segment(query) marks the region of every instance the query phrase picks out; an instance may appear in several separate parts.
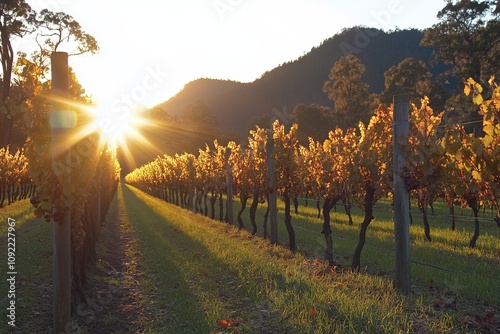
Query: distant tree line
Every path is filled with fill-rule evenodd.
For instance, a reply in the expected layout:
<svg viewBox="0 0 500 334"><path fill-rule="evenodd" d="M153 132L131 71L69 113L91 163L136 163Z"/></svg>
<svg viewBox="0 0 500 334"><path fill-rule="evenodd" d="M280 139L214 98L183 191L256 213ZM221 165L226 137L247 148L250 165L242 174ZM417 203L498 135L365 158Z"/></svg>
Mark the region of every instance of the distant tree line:
<svg viewBox="0 0 500 334"><path fill-rule="evenodd" d="M317 140L326 139L329 130L338 126L344 129L354 126L360 121L366 123L379 104L386 106L392 103L393 96L397 94L408 94L412 103L418 105L422 96L428 96L433 103L433 110L446 110L448 117L455 117L455 121L478 126L469 126L470 131L481 131L480 116L471 101L460 93L469 77L473 78L486 87L490 87L487 83L491 76L500 74L500 1L447 0L445 7L437 14L439 22L426 30L421 41L422 46L434 47L431 64L442 63L449 66L446 71L433 80L431 72L424 61L409 57L384 72L385 89L379 94L369 93L369 85L363 81L365 66L359 58L353 54L342 57L334 64L322 89L333 103L331 106L298 104L293 111L293 121L299 125L299 138L304 144L309 136ZM442 82L457 81L459 85L453 94L448 94ZM255 124L260 125L259 120L255 120Z"/></svg>

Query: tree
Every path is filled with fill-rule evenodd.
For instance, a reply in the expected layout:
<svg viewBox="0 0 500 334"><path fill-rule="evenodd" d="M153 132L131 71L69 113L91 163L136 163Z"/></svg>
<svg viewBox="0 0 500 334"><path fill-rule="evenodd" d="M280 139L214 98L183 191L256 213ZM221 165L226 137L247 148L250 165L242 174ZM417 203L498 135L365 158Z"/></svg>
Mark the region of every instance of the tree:
<svg viewBox="0 0 500 334"><path fill-rule="evenodd" d="M36 21L38 27L37 42L41 50L52 52L58 51L59 46L64 42L70 43L68 47L72 48L72 51L68 52L70 56L75 55L80 55L88 52L95 54L99 49L97 42L94 37L89 34L85 33L79 23L71 16L63 12L54 13L44 8L36 17ZM43 42L39 42L38 38L45 38Z"/></svg>
<svg viewBox="0 0 500 334"><path fill-rule="evenodd" d="M46 73L50 59L50 54L57 51L60 45L64 42L69 43L68 47L74 50L69 55L78 55L89 52L93 54L100 50L94 37L84 32L78 22L73 19L70 15L60 12L54 13L46 9L37 14L23 1L11 1L9 5L3 5L5 8L0 7L3 21L0 27L2 36L2 48L1 52L4 77L3 107L7 119L4 124L2 145L9 145L11 136L13 124L12 120L17 111L9 110L9 95L12 70L13 52L9 37L13 35L21 37L25 35L29 32L37 31L37 35L36 40L39 46L39 50L34 52L31 56L31 62L36 65L42 76ZM69 89L82 90L81 86L74 86ZM45 39L39 42L39 38ZM21 54L26 59L26 55Z"/></svg>
<svg viewBox="0 0 500 334"><path fill-rule="evenodd" d="M263 129L268 129L272 127L273 120L273 116L270 114L262 114L256 116L252 119L250 123L249 130L250 131L254 130L256 126Z"/></svg>
<svg viewBox="0 0 500 334"><path fill-rule="evenodd" d="M499 18L500 14L498 1L464 0L457 1L447 0L446 6L436 14L440 22L425 31L421 45L435 47L434 56L435 61L441 60L446 64L452 65L451 74L457 77L462 82L471 77L484 83L489 79L490 75L498 73L500 69L500 23Z"/></svg>
<svg viewBox="0 0 500 334"><path fill-rule="evenodd" d="M168 121L170 118L169 114L162 108L157 106L152 108L149 111L151 120L155 122L161 122Z"/></svg>
<svg viewBox="0 0 500 334"><path fill-rule="evenodd" d="M18 52L16 63L12 72L13 76L7 103L0 104L0 113L8 113L13 121L12 124L12 142L18 145L25 144L26 138L34 135L34 131L38 133L50 133L49 125L45 120L51 104L49 97L50 93L51 81L46 79L47 66L40 66L38 59L28 59L25 53ZM90 103L90 97L85 92L78 80L75 73L70 66L69 71L69 99L78 104L86 104ZM79 117L90 117L86 114ZM1 122L2 126L6 123Z"/></svg>
<svg viewBox="0 0 500 334"><path fill-rule="evenodd" d="M428 96L430 92L431 84L430 80L432 75L423 61L409 57L400 62L397 66L393 66L384 73L385 83L385 90L382 94L381 101L387 104L392 103L393 96L397 94L408 94L411 102L420 102L420 99L424 96Z"/></svg>
<svg viewBox="0 0 500 334"><path fill-rule="evenodd" d="M330 108L316 104L307 105L299 104L295 108L292 114L293 121L298 124L299 129L297 135L301 144L305 144L308 142L308 138L311 137L316 140L323 140L328 137L328 133L333 127L333 118L331 117L332 111Z"/></svg>
<svg viewBox="0 0 500 334"><path fill-rule="evenodd" d="M0 145L4 147L10 144L11 138L11 132L13 124L13 117L17 110L13 110L12 106L9 102L14 55L14 51L10 40L14 37L22 37L33 30L33 24L32 26L34 12L28 4L23 0L10 0L0 2L0 36L1 40L0 51L0 55L2 66L2 93L1 97L2 111L4 119L3 133Z"/></svg>
<svg viewBox="0 0 500 334"><path fill-rule="evenodd" d="M344 126L351 127L359 120L366 121L369 116L369 95L368 91L369 85L362 81L362 77L365 71L365 67L360 60L360 59L353 55L348 55L339 59L334 65L329 74L329 80L325 81L323 86L323 90L334 103L335 113L340 114L344 117L345 122Z"/></svg>
<svg viewBox="0 0 500 334"><path fill-rule="evenodd" d="M204 147L205 143L212 142L214 137L217 137L218 122L212 110L201 100L197 100L195 104L191 104L187 105L180 117L181 125L183 132L184 150L188 152L196 152L199 148Z"/></svg>

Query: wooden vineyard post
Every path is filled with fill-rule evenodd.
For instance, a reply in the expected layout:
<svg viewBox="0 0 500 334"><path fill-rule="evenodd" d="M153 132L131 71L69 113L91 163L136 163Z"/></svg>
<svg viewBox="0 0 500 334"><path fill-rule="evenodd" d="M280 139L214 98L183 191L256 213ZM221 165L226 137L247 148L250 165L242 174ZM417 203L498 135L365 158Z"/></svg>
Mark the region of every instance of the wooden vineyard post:
<svg viewBox="0 0 500 334"><path fill-rule="evenodd" d="M71 321L71 211L69 208L64 214L61 222L52 224L53 228L53 325L54 333L66 333ZM53 158L67 154L69 149L65 149L68 142L68 137L72 129L75 125L75 114L68 109L68 105L64 101L69 97L69 83L68 54L64 52L54 52L51 56L51 63L52 85L51 92L52 104L50 117L50 121L52 136Z"/></svg>
<svg viewBox="0 0 500 334"><path fill-rule="evenodd" d="M405 95L394 96L393 151L394 206L394 222L395 244L395 269L394 286L405 294L409 294L411 290L410 273L410 253L409 222L410 218L409 211L409 194L406 186L399 174L399 170L405 164L405 156L398 142L407 142L408 136L409 97Z"/></svg>
<svg viewBox="0 0 500 334"><path fill-rule="evenodd" d="M194 212L196 212L194 204L195 189L194 188L195 168L192 159L189 159L188 162L189 177L188 182L188 210L190 210Z"/></svg>
<svg viewBox="0 0 500 334"><path fill-rule="evenodd" d="M276 182L275 177L275 173L273 157L274 146L273 131L269 129L267 133L268 137L266 147L267 175L268 179L269 199L269 208L270 230L270 240L271 244L278 244L277 212L277 195L275 187Z"/></svg>
<svg viewBox="0 0 500 334"><path fill-rule="evenodd" d="M232 168L230 164L229 163L229 158L231 154L231 149L227 146L225 153L226 166L227 188L227 211L228 223L232 226L234 222L233 215L233 187Z"/></svg>

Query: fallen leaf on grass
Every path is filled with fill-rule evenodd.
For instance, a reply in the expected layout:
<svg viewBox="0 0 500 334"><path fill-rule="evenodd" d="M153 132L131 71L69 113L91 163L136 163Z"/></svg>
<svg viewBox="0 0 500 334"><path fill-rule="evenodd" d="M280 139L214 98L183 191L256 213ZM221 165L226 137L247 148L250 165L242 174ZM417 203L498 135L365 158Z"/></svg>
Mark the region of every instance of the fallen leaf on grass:
<svg viewBox="0 0 500 334"><path fill-rule="evenodd" d="M241 323L243 323L243 319L241 318L239 318L235 320L229 319L230 320L222 319L218 320L218 326L224 329L228 329L229 328L238 326Z"/></svg>
<svg viewBox="0 0 500 334"><path fill-rule="evenodd" d="M220 319L222 320L218 320L218 326L222 328L226 328L230 327L230 325L228 321L224 319Z"/></svg>

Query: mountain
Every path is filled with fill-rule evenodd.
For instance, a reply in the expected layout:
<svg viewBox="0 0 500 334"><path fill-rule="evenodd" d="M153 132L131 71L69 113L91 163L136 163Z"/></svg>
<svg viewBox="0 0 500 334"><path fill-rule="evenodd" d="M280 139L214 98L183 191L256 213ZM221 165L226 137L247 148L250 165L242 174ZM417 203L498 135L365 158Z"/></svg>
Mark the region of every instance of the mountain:
<svg viewBox="0 0 500 334"><path fill-rule="evenodd" d="M443 67L430 67L431 49L419 45L424 32L414 29L388 32L362 27L349 28L323 42L320 46L314 47L305 55L295 60L283 64L265 73L261 77L250 83L242 83L233 81L212 79L198 79L186 84L178 94L157 106L171 116L180 116L188 104L192 104L201 99L213 112L221 129L245 135L253 119L266 114L275 118L286 117L286 113L291 114L296 105L301 103L308 104L333 105L322 90L323 84L328 78L329 73L335 62L345 55L354 54L361 59L366 68L364 81L369 84L371 92L380 93L384 88L384 72L392 66L409 57L425 61L435 76L443 71Z"/></svg>
<svg viewBox="0 0 500 334"><path fill-rule="evenodd" d="M216 138L224 145L229 140L241 141L247 138L251 125L258 119L267 121L271 118L279 118L284 124L291 123L291 114L298 104L316 104L328 106L333 105L322 89L332 67L341 57L352 53L361 59L366 69L363 80L369 84L371 93L381 93L384 89L384 72L409 57L426 62L434 77L444 72L444 66L430 66L432 49L419 46L424 32L414 29L388 32L362 27L348 28L325 41L300 58L283 64L265 73L261 77L250 83L205 78L201 78L188 83L175 96L151 109L151 117L162 122L153 122L156 126L140 130L146 141L128 140L128 153L121 147L119 151L120 162L125 173L154 159L157 155L187 152L195 153ZM207 107L201 109L192 108L200 105ZM211 130L216 123L219 129ZM216 121L212 122L214 116Z"/></svg>

